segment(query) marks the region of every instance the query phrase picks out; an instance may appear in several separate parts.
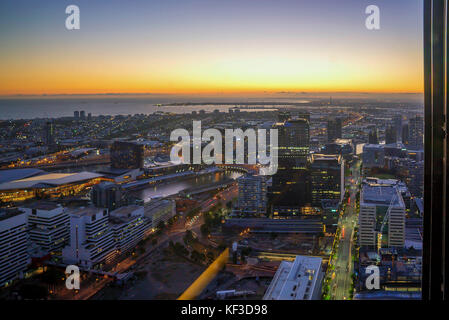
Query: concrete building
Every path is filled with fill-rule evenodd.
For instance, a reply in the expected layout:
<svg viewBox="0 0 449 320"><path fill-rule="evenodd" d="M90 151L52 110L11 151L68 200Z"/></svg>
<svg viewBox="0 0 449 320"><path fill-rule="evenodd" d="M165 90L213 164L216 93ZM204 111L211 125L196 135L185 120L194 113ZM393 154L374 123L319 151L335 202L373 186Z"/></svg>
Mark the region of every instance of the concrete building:
<svg viewBox="0 0 449 320"><path fill-rule="evenodd" d="M374 144L366 144L363 146L363 150L362 159L364 168L369 168L378 167L380 168L384 167L385 158L385 154L384 145Z"/></svg>
<svg viewBox="0 0 449 320"><path fill-rule="evenodd" d="M143 168L144 164L144 145L139 144L134 142L120 141L115 141L111 146L110 152L111 164L111 168L128 169L136 169Z"/></svg>
<svg viewBox="0 0 449 320"><path fill-rule="evenodd" d="M20 208L26 214L28 227L29 239L31 242L38 246L42 255L51 254L60 254L63 247L65 247L69 242L69 216L67 212L67 209L56 203L47 201L38 201Z"/></svg>
<svg viewBox="0 0 449 320"><path fill-rule="evenodd" d="M381 231L388 230L388 236L386 244L389 247L399 248L404 246L405 240L405 221L406 207L400 189L399 182L393 179L385 180L374 178L367 178L363 183L360 200L359 227L359 240L360 246L366 246L374 248L383 243L378 244L378 236L382 236ZM388 215L387 219L384 215ZM384 224L384 229L381 228Z"/></svg>
<svg viewBox="0 0 449 320"><path fill-rule="evenodd" d="M267 192L266 177L257 175L249 175L238 178L238 188L239 192L238 201L238 207L239 213L243 215L256 216L266 215L267 197Z"/></svg>
<svg viewBox="0 0 449 320"><path fill-rule="evenodd" d="M317 206L321 206L321 200L327 199L338 200L342 201L344 196L344 190L345 186L344 179L344 161L341 155L335 155L313 154L311 157L310 171L311 181L311 189L312 205Z"/></svg>
<svg viewBox="0 0 449 320"><path fill-rule="evenodd" d="M81 267L90 268L101 268L104 263L109 261L115 255L115 251L113 233L109 227L109 216L107 210L93 207L81 207L70 212L70 245L62 249L62 255L64 263L71 264L75 264Z"/></svg>
<svg viewBox="0 0 449 320"><path fill-rule="evenodd" d="M103 182L99 184L92 187L91 196L92 203L97 207L102 208L106 208L110 210L114 210L122 205L123 190L120 186L114 183L110 182Z"/></svg>
<svg viewBox="0 0 449 320"><path fill-rule="evenodd" d="M326 140L330 143L333 142L337 139L341 139L342 137L342 119L340 118L333 118L328 120L327 125L327 132L328 140Z"/></svg>
<svg viewBox="0 0 449 320"><path fill-rule="evenodd" d="M144 206L131 205L129 206L121 207L109 213L109 222L111 230L113 234L115 250L120 253L127 252L133 248L143 239L146 232L150 226L148 219L144 215Z"/></svg>
<svg viewBox="0 0 449 320"><path fill-rule="evenodd" d="M409 119L409 145L410 147L418 150L423 149L424 145L424 118L418 115L416 117Z"/></svg>
<svg viewBox="0 0 449 320"><path fill-rule="evenodd" d="M27 266L30 262L30 258L27 249L28 235L26 225L27 222L25 213L19 210L5 210L0 210L0 287L9 284L14 280L18 278L22 278Z"/></svg>
<svg viewBox="0 0 449 320"><path fill-rule="evenodd" d="M297 256L294 262L286 261L282 261L262 300L320 300L321 296L322 282L324 274L322 270L322 259L318 257L302 256Z"/></svg>

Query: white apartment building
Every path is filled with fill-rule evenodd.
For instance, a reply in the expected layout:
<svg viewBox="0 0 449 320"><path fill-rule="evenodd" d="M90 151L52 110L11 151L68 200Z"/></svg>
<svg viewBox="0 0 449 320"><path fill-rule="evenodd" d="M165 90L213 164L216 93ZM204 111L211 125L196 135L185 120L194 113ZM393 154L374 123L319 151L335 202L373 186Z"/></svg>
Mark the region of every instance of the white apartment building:
<svg viewBox="0 0 449 320"><path fill-rule="evenodd" d="M28 239L26 222L27 224L26 214L18 210L8 211L0 211L0 287L8 284L15 279L22 277L25 270L30 262L30 259L27 250L27 245Z"/></svg>
<svg viewBox="0 0 449 320"><path fill-rule="evenodd" d="M106 209L91 207L81 207L69 212L70 220L70 240L69 245L62 250L62 255L64 263L71 264L75 264L81 267L90 268L100 267L105 263L112 259L115 254L115 250L113 233L109 226L109 216Z"/></svg>
<svg viewBox="0 0 449 320"><path fill-rule="evenodd" d="M66 209L59 204L53 202L39 201L23 207L20 209L25 212L27 219L29 239L32 243L38 246L42 255L51 254L60 254L63 247L65 247L69 242L69 216Z"/></svg>
<svg viewBox="0 0 449 320"><path fill-rule="evenodd" d="M286 261L282 261L262 300L320 300L321 298L322 283L324 275L322 268L322 259L318 257L302 256L296 256L295 262Z"/></svg>
<svg viewBox="0 0 449 320"><path fill-rule="evenodd" d="M109 221L114 240L114 246L116 251L122 253L129 251L137 245L137 243L143 239L146 232L151 226L149 220L144 215L144 206L131 205L129 206L121 207L109 213Z"/></svg>

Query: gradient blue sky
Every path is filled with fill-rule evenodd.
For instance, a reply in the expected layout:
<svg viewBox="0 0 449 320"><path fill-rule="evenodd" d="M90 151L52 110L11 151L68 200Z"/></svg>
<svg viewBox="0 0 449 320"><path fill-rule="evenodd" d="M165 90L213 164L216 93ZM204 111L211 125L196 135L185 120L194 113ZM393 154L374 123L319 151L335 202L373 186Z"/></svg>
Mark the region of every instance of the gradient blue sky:
<svg viewBox="0 0 449 320"><path fill-rule="evenodd" d="M169 93L236 92L276 91L280 90L404 92L422 92L422 0L313 0L258 0L194 1L188 0L132 1L5 1L0 3L0 80L0 95L55 93L149 92ZM81 30L69 31L65 29L65 7L71 4L79 5L81 13ZM378 5L381 11L381 30L371 32L365 28L365 8L371 4Z"/></svg>

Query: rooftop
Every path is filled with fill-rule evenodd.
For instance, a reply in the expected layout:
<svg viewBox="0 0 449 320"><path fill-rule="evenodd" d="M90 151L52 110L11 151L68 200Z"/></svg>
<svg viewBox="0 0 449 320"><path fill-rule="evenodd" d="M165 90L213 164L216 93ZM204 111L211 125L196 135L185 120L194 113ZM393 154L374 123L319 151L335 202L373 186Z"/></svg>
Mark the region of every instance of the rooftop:
<svg viewBox="0 0 449 320"><path fill-rule="evenodd" d="M315 286L320 284L318 282L319 273L321 272L322 259L318 257L302 256L297 256L294 262L286 261L282 261L263 299L266 300L311 300L312 298Z"/></svg>
<svg viewBox="0 0 449 320"><path fill-rule="evenodd" d="M35 201L35 202L28 204L23 205L23 207L31 209L44 210L48 211L53 210L61 206L57 203L56 202L46 201Z"/></svg>
<svg viewBox="0 0 449 320"><path fill-rule="evenodd" d="M138 210L142 208L142 206L136 205L128 205L130 206L126 206L120 207L110 212L110 216L121 217L126 217L137 210Z"/></svg>
<svg viewBox="0 0 449 320"><path fill-rule="evenodd" d="M2 221L13 217L18 215L23 214L23 211L22 211L17 208L14 208L10 209L0 209L0 221Z"/></svg>
<svg viewBox="0 0 449 320"><path fill-rule="evenodd" d="M77 208L71 211L70 212L71 215L86 216L93 216L100 212L103 212L104 209L100 208L92 207L94 206L91 206L87 207L83 207Z"/></svg>
<svg viewBox="0 0 449 320"><path fill-rule="evenodd" d="M4 170L0 170L0 184L4 184L4 183L16 180L28 178L34 176L45 173L43 170L30 168L25 168L27 169L18 169Z"/></svg>
<svg viewBox="0 0 449 320"><path fill-rule="evenodd" d="M399 192L398 187L395 185L369 184L365 184L362 186L361 199L361 205L370 205L368 204L377 205L381 205L388 206L390 205L398 207L404 207L404 203L402 197Z"/></svg>
<svg viewBox="0 0 449 320"><path fill-rule="evenodd" d="M28 178L17 180L12 181L0 184L0 190L26 189L39 187L45 185L52 187L60 186L65 184L76 183L101 177L103 176L101 174L93 173L84 171L79 173L51 173L35 176Z"/></svg>

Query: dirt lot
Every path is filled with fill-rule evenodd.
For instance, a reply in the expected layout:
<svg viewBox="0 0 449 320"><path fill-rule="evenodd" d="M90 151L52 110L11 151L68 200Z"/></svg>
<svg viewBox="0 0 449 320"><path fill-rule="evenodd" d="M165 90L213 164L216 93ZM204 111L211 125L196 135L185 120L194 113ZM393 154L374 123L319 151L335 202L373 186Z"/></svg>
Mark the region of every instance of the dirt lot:
<svg viewBox="0 0 449 320"><path fill-rule="evenodd" d="M153 253L148 261L143 265L135 270L136 279L130 281L123 286L109 286L96 295L93 299L111 299L134 300L167 299L175 299L179 297L201 273L205 270L205 266L198 265L163 249L158 249Z"/></svg>

